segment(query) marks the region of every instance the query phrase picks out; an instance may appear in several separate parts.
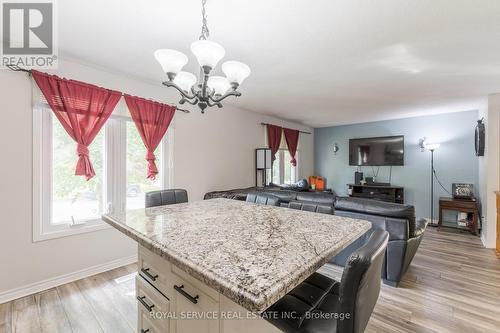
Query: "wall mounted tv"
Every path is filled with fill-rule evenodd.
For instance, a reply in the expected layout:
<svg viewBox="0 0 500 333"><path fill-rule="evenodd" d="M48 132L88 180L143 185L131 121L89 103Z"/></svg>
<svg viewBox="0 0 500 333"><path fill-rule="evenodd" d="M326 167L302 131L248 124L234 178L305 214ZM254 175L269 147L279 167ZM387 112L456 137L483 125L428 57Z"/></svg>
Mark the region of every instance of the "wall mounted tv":
<svg viewBox="0 0 500 333"><path fill-rule="evenodd" d="M349 139L349 165L358 166L400 166L404 165L404 136L388 136L384 137Z"/></svg>

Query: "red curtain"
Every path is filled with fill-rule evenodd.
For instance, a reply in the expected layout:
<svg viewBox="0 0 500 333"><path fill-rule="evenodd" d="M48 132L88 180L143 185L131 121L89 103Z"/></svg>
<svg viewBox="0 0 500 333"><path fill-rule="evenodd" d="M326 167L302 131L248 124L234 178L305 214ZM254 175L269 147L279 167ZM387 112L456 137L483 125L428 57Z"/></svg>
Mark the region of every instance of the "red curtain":
<svg viewBox="0 0 500 333"><path fill-rule="evenodd" d="M125 100L137 129L147 150L146 159L148 162L148 167L147 178L154 180L159 172L155 163L155 157L154 152L161 141L169 126L176 110L175 106L171 106L133 96L125 95Z"/></svg>
<svg viewBox="0 0 500 333"><path fill-rule="evenodd" d="M275 155L276 153L279 149L281 141L282 133L282 127L269 124L267 124L267 133L268 145L271 150L272 160L273 162L276 158Z"/></svg>
<svg viewBox="0 0 500 333"><path fill-rule="evenodd" d="M96 175L89 157L89 152L88 147L92 142L104 124L110 116L121 96L120 92L113 91L77 81L60 78L56 76L32 70L32 74L35 81L41 90L51 108L63 127L73 140L77 142L77 153L79 157L76 167L75 175L84 175L88 181Z"/></svg>
<svg viewBox="0 0 500 333"><path fill-rule="evenodd" d="M285 128L283 130L287 144L289 152L292 158L290 163L295 167L297 163L295 157L297 149L299 136L299 132L300 131L291 129Z"/></svg>

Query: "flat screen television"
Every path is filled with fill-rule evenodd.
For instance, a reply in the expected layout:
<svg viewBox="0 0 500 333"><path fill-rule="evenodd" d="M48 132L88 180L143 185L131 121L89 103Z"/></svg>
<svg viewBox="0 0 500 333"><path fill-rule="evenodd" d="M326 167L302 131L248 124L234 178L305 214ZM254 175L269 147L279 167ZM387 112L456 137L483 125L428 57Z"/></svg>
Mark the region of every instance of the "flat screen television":
<svg viewBox="0 0 500 333"><path fill-rule="evenodd" d="M349 140L349 164L353 166L400 166L404 165L404 136L388 136L384 137L360 138Z"/></svg>

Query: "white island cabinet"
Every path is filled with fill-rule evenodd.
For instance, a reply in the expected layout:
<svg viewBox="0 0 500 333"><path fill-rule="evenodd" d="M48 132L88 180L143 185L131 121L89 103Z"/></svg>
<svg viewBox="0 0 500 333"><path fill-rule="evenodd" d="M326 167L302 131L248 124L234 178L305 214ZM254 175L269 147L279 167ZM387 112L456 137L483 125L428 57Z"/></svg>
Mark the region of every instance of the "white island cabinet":
<svg viewBox="0 0 500 333"><path fill-rule="evenodd" d="M225 297L218 292L188 275L152 252L140 246L139 251L139 273L136 278L137 289L137 297L143 300L138 302L138 332L197 332L201 333L230 332L281 332L267 322L260 319L256 320L248 311ZM237 316L247 315L251 317L247 320Z"/></svg>
<svg viewBox="0 0 500 333"><path fill-rule="evenodd" d="M133 210L102 216L105 221L139 243L138 264L139 273L136 278L136 293L138 305L138 333L172 332L177 333L228 333L279 332L279 330L260 316L263 311L289 292L336 254L370 229L371 225L366 221L277 207L263 206L227 199L210 200Z"/></svg>

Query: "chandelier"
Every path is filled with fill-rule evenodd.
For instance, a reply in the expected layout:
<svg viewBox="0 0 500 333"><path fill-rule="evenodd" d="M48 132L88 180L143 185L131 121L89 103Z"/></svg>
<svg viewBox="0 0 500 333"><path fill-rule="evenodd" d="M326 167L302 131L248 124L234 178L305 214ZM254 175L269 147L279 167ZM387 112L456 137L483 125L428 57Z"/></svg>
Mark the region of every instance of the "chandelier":
<svg viewBox="0 0 500 333"><path fill-rule="evenodd" d="M208 40L209 32L207 25L206 10L205 11L206 0L202 0L202 25L201 34L198 40L192 43L190 49L195 56L200 67L200 73L199 80L194 74L185 71L181 71L188 61L187 56L181 52L171 49L159 49L153 54L162 67L167 76L167 81L163 82L163 85L175 88L182 95L179 104L188 103L192 105L197 105L201 109L201 113L204 113L206 108L215 106L222 107L221 101L230 96L234 96L238 97L242 95L237 89L242 82L249 76L251 72L249 67L244 63L237 61L227 61L223 63L221 67L226 77L210 75L218 63L225 55L225 49L219 44Z"/></svg>

